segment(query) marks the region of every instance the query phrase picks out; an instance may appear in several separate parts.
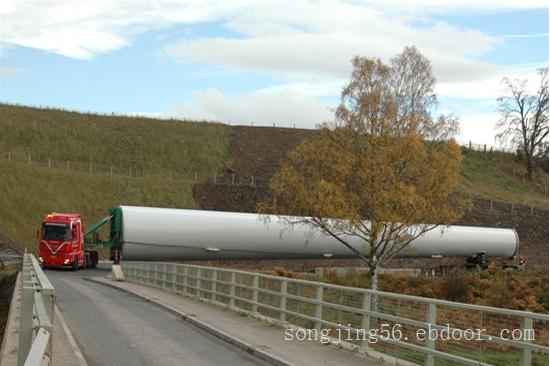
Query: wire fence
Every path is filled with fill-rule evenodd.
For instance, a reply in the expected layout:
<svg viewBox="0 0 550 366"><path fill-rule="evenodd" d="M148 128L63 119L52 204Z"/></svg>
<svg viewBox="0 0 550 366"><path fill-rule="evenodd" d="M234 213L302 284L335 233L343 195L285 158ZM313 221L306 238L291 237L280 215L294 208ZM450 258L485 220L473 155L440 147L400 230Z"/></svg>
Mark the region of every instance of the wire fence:
<svg viewBox="0 0 550 366"><path fill-rule="evenodd" d="M41 155L35 155L19 151L5 151L0 153L0 159L12 163L24 164L29 166L50 169L70 171L108 177L123 177L141 179L155 179L179 181L198 183L210 183L224 185L247 186L265 186L269 183L269 179L252 175L238 174L226 168L221 172L212 173L197 171L190 171L174 169L147 167L139 167L128 165L124 166L112 164L99 163L91 161L87 162L78 161L67 159L60 159L49 156Z"/></svg>
<svg viewBox="0 0 550 366"><path fill-rule="evenodd" d="M34 167L71 171L93 175L109 177L121 177L137 179L155 179L186 182L195 184L206 183L217 185L265 188L269 185L270 176L259 176L237 173L227 168L220 172L210 173L172 169L145 167L138 168L130 165L124 166L92 162L73 161L69 159L59 159L43 155L34 155L20 151L5 151L0 153L0 159L12 163L22 164ZM509 202L476 198L474 202L475 208L495 213L506 213L526 215L539 215L548 214L548 208L542 208L531 203Z"/></svg>
<svg viewBox="0 0 550 366"><path fill-rule="evenodd" d="M500 146L496 146L485 144L478 144L471 141L469 141L468 144L462 145L462 147L472 151L476 151L485 153L500 152L504 152L514 154L518 155L517 154L517 149L515 149L511 147Z"/></svg>
<svg viewBox="0 0 550 366"><path fill-rule="evenodd" d="M184 116L177 116L164 114L148 113L136 113L110 112L103 112L78 109L63 108L37 104L26 104L12 103L4 101L0 101L0 104L16 107L44 110L51 110L60 112L75 113L105 117L116 117L127 118L144 119L164 121L195 122L204 122L222 124L230 126L249 126L281 128L292 128L315 129L319 128L317 124L313 128L309 128L306 126L298 126L293 122L280 122L262 123L251 121L233 121L229 120L225 121L218 120L196 119L187 118Z"/></svg>

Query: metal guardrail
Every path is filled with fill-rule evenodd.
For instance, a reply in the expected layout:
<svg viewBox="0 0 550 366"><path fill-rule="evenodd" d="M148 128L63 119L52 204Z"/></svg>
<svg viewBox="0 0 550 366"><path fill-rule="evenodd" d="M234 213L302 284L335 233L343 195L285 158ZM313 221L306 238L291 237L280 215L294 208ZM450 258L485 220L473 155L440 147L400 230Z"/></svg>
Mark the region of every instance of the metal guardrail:
<svg viewBox="0 0 550 366"><path fill-rule="evenodd" d="M235 270L193 265L147 262L122 262L126 280L162 289L176 294L200 298L250 315L267 318L302 331L302 335L320 335L323 331L333 340L342 338L343 333L349 336L340 344L357 351L367 353L372 350L419 365L436 366L456 365L539 366L548 365L548 315L490 307L334 285L325 283L280 277ZM426 335L422 340L418 334L431 332L441 335L436 340ZM449 335L450 339L442 339L444 332ZM455 339L454 334L462 334L461 339Z"/></svg>
<svg viewBox="0 0 550 366"><path fill-rule="evenodd" d="M18 360L17 362L18 366L24 365L29 366L47 364L51 364L52 354L52 343L54 316L55 294L55 289L45 275L35 257L31 254L24 254L22 268L22 290L19 335Z"/></svg>

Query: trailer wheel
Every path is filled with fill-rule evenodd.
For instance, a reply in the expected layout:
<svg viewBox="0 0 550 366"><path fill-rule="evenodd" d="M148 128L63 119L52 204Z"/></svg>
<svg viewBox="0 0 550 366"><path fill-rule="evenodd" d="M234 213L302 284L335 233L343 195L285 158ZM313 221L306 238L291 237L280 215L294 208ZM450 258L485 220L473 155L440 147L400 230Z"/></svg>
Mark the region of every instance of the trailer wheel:
<svg viewBox="0 0 550 366"><path fill-rule="evenodd" d="M84 265L84 269L91 268L92 266L91 262L92 264L91 256L89 252L85 252L84 259L85 264Z"/></svg>
<svg viewBox="0 0 550 366"><path fill-rule="evenodd" d="M99 256L97 251L93 251L92 250L91 255L92 268L96 268L98 263Z"/></svg>
<svg viewBox="0 0 550 366"><path fill-rule="evenodd" d="M77 271L78 269L78 258L75 256L71 266L72 271Z"/></svg>

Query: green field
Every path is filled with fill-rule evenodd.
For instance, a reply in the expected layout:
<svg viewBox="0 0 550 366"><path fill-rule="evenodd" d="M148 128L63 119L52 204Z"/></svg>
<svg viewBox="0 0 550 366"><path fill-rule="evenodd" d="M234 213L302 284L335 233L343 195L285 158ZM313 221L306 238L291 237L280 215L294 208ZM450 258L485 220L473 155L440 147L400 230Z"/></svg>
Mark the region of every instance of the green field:
<svg viewBox="0 0 550 366"><path fill-rule="evenodd" d="M82 213L87 226L104 215L109 207L124 204L176 207L195 207L192 194L192 186L206 179L210 180L232 161L230 154L230 127L221 124L211 123L95 115L48 109L41 109L0 104L0 193L0 232L31 248L35 245L34 234L43 215L52 211L72 211ZM523 169L520 162L511 154L497 153L488 154L464 150L465 158L457 190L469 196L509 202L533 204L540 207L548 207L547 190L548 174L539 169L534 183L523 182L520 173ZM172 175L178 179L169 179ZM113 168L115 174L110 176Z"/></svg>

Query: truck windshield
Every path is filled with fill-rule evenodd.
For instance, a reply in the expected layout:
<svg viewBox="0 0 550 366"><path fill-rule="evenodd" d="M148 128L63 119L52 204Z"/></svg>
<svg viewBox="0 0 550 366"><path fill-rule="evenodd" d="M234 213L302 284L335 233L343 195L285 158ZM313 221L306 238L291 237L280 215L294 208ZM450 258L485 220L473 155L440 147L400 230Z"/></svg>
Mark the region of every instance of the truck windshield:
<svg viewBox="0 0 550 366"><path fill-rule="evenodd" d="M69 225L65 224L53 223L44 223L43 230L42 239L47 240L55 241L70 240L70 229Z"/></svg>

